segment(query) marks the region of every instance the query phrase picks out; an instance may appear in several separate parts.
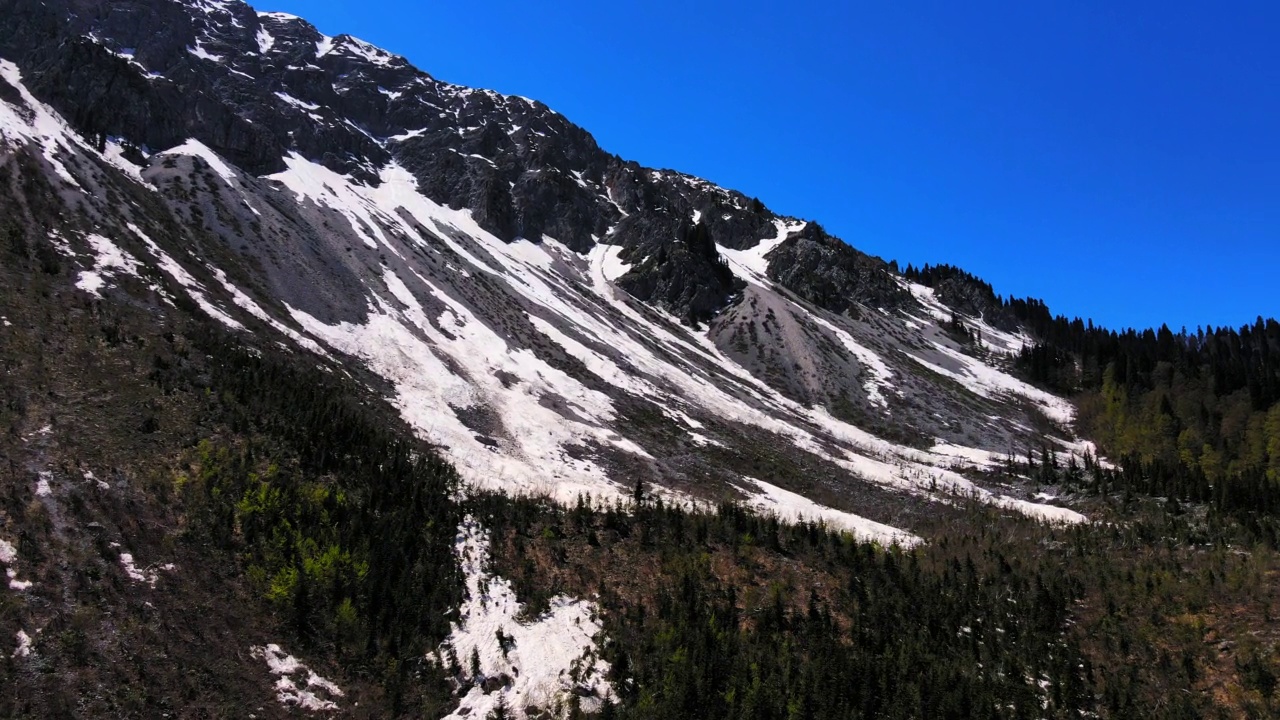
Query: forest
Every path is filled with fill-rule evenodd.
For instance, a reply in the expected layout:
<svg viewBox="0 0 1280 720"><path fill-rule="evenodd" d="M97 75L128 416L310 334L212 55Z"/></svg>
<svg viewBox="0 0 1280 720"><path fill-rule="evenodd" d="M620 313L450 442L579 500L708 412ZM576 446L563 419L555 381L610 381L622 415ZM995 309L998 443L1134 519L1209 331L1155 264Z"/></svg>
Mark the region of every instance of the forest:
<svg viewBox="0 0 1280 720"><path fill-rule="evenodd" d="M189 451L182 488L188 540L232 557L297 647L371 674L395 716L446 713L451 697L484 679L422 671L421 657L442 640L461 589L449 547L460 515L475 513L494 534L497 571L513 580L532 617L557 593L591 597L602 607L616 698L599 715L614 718L1075 718L1100 710L1104 717L1268 717L1280 709L1275 696L1280 659L1268 642L1234 640L1228 653L1206 638L1251 638L1278 610L1271 581L1280 559L1242 522L1143 497L1157 489L1126 486L1126 470L1093 463L1060 465L1048 455L1007 469L1079 493L1099 516L1119 520L1109 528L1047 526L972 503L963 522L925 529L929 542L911 549L881 547L816 524L787 524L726 504L712 511L690 511L650 499L600 506L584 501L569 509L538 499L485 494L455 496L457 478L447 465L343 390L345 384L269 351L253 354L210 340L209 354L220 359L209 374L206 407L240 439L201 442ZM571 700L569 717L586 717Z"/></svg>
<svg viewBox="0 0 1280 720"><path fill-rule="evenodd" d="M989 284L955 267L927 265L920 269L908 267L906 277L944 292L977 299L970 307L994 324L1013 321L1035 340L1016 356L1013 368L1032 383L1073 399L1079 409L1076 432L1096 442L1101 452L1116 463L1116 470L1098 470L1105 487L1186 502L1210 504L1215 510L1233 513L1252 526L1271 527L1273 514L1280 508L1280 322L1259 317L1251 325L1173 331L1168 328L1114 331L1085 320L1054 316L1042 300L999 298Z"/></svg>

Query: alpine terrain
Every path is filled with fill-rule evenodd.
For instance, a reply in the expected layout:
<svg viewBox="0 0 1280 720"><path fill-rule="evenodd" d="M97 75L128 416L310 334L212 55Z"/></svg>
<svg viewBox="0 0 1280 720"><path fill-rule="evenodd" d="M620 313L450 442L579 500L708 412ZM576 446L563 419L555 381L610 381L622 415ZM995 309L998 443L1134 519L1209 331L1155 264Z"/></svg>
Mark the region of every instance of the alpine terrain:
<svg viewBox="0 0 1280 720"><path fill-rule="evenodd" d="M39 717L1262 717L1276 711L1275 512L1280 464L1280 326L1118 333L1052 316L1041 302L1001 298L982 280L950 266L907 268L864 254L810 220L775 215L759 200L676 171L644 168L601 149L588 132L538 101L443 83L385 49L235 0L0 0L0 454L0 556L9 580L0 602L4 715Z"/></svg>

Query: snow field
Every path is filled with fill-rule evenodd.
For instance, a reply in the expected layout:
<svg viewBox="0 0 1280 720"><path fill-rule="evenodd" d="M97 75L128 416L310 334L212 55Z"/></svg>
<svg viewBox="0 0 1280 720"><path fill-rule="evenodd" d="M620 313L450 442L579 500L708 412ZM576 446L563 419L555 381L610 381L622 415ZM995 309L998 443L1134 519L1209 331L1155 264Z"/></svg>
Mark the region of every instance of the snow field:
<svg viewBox="0 0 1280 720"><path fill-rule="evenodd" d="M537 359L530 350L512 350L503 339L476 318L469 309L415 276L428 293L445 303L448 309L433 323L402 279L390 273L383 279L404 308L398 311L380 299L370 308L369 323L329 326L294 308L291 314L309 333L341 351L364 359L371 368L395 384L398 395L393 401L407 421L440 445L466 478L479 486L535 494L548 492L560 502L571 502L579 495L608 498L621 497L625 494L608 480L603 470L590 460L572 458L566 449L587 439L643 454L643 450L604 427L613 417L612 401ZM482 406L496 409L503 420L500 438L482 438L460 421L453 410ZM467 377L456 375L442 357L457 359L468 369ZM548 407L543 398L561 398L566 413Z"/></svg>
<svg viewBox="0 0 1280 720"><path fill-rule="evenodd" d="M786 436L803 449L832 460L874 482L917 491L940 487L1015 505L1024 511L1061 518L1058 508L1044 510L991 495L948 469L956 458L892 444L831 417L824 409L803 407L781 395L720 353L712 342L653 311L642 313L622 298L611 282L627 270L616 246L596 245L583 261L554 241L504 243L477 226L469 211L442 207L419 194L414 177L394 163L383 170L381 186L371 189L294 155L285 173L274 176L297 194L340 212L358 232L382 234L378 227L394 228L427 245L419 227L429 231L476 270L500 278L533 308L526 314L537 329L609 383L673 409L695 405L733 422L743 422ZM644 450L618 438L605 428L613 417L610 401L523 351L513 350L466 307L417 274L412 278L383 278L389 292L404 308L397 309L378 298L371 302L368 324L327 326L294 309L294 319L311 334L339 350L361 357L397 387L396 404L410 423L443 447L468 480L482 486L521 492L546 492L564 502L579 496L616 498L622 489L592 462L570 458L564 449L585 438L612 444L645 457ZM451 409L480 406L496 408L508 434L496 448L459 422ZM838 332L845 347L866 365L877 390L888 386L888 369L875 354ZM413 283L447 307L438 319L426 318L409 285ZM548 412L540 400L563 397L579 420ZM621 352L634 370L625 369L586 343L586 338ZM829 453L811 429L830 434L847 446L841 454ZM564 278L549 269L557 258L581 273L579 278ZM764 252L756 249L756 256L738 258L739 265L758 273ZM493 377L500 370L522 379L508 388ZM1016 382L975 360L990 383L993 376ZM456 376L444 357L469 370L466 377ZM726 383L756 402L751 405L723 388ZM780 223L777 244L796 228ZM550 317L562 318L573 331L557 330ZM718 376L708 376L700 364L715 366Z"/></svg>
<svg viewBox="0 0 1280 720"><path fill-rule="evenodd" d="M420 230L400 213L404 211L425 228L454 228L475 244L468 247L445 231L434 234L476 269L506 279L511 288L540 310L529 319L542 332L608 382L677 409L691 402L732 421L746 422L793 438L802 448L830 457L803 426L813 423L828 431L838 424L812 409L796 407L724 357L705 338L656 324L617 298L610 284L628 270L612 246L598 246L588 255L590 298L549 273L550 253L565 254L556 242L504 244L481 229L467 212L443 207L420 195L411 174L394 164L384 169L381 186L369 189L295 155L286 159L288 170L276 176L299 197L339 211L370 247L391 246L382 228L395 228L414 239ZM534 357L517 357L495 336L471 335L467 352L486 345L491 355L507 355L509 359L489 364L490 372L510 363L523 370L521 378L537 377L533 392L520 393L501 415L507 422L519 407L550 423L529 423L515 431L517 449L499 452L453 419L447 398L412 381L410 376L444 378L452 376L443 363L426 358L433 352L386 309L386 317L373 319L369 328L326 328L293 312L299 323L332 345L366 357L382 374L401 378L399 407L417 428L452 448L452 458L474 481L494 487L517 487L524 492L547 492L560 499L618 496L618 489L593 462L568 458L563 449L587 437L643 455L645 451L602 427L613 417L607 399L564 376L558 377ZM845 425L838 434L854 444L840 464L859 469L872 481L899 486L903 475L875 457L897 458L918 464L949 463L951 458L890 446ZM23 91L36 112L28 119L9 106L0 107L0 134L39 140L56 166L55 150L79 144L57 117ZM161 268L183 286L206 312L233 329L245 328L206 297L204 286L135 227L130 228L146 242ZM765 284L766 254L802 226L778 222L778 234L747 251L723 251L735 270L752 281ZM95 268L82 277L82 287L95 294L105 285L104 274L136 271L137 261L99 235ZM963 355L972 387L1030 395L1053 410L1063 410L1050 395L1038 397L1014 380ZM883 399L891 374L876 355L842 332L836 332L843 345L871 371L866 387L872 400ZM540 316L541 311L553 313L596 341L624 350L638 372L629 372ZM744 390L771 410L765 414L718 388L689 361L711 362L726 371ZM236 171L194 139L166 152L200 156L231 186L236 188ZM534 410L543 396L567 397L586 423ZM238 305L260 319L270 315L218 273L217 278ZM623 331L599 318L594 307L602 303L622 315L630 326ZM467 399L484 398L467 377L454 384L449 394ZM368 339L392 352L389 358L374 358L358 351ZM316 343L277 322L270 324L303 346L316 351ZM484 328L462 305L452 302L451 312L468 326ZM20 75L11 63L3 63L0 72L10 82L20 84ZM636 336L656 341L664 352L660 356ZM787 421L769 417L777 409ZM548 477L547 467L562 468ZM433 327L430 321L411 325ZM449 297L435 289L436 298Z"/></svg>
<svg viewBox="0 0 1280 720"><path fill-rule="evenodd" d="M1067 426L1074 420L1074 409L1068 401L1041 390L996 369L975 358L936 342L933 347L961 366L961 371L945 368L913 355L908 355L918 364L958 382L973 392L984 397L995 397L1002 394L1012 395L1029 401L1054 422ZM981 320L964 316L963 321L978 328L982 334L984 347L1006 354L1016 353L1025 344L1030 344L1030 339L1024 336L1016 336L997 330ZM916 283L903 283L937 323L945 323L951 320L951 311L938 300L933 289Z"/></svg>
<svg viewBox="0 0 1280 720"><path fill-rule="evenodd" d="M5 102L0 102L0 137L11 142L31 141L39 144L45 157L60 178L72 187L81 188L78 182L58 157L58 153L70 153L74 147L88 148L87 144L53 111L34 97L22 82L21 72L15 64L0 58L0 78L18 90L26 107L24 111Z"/></svg>

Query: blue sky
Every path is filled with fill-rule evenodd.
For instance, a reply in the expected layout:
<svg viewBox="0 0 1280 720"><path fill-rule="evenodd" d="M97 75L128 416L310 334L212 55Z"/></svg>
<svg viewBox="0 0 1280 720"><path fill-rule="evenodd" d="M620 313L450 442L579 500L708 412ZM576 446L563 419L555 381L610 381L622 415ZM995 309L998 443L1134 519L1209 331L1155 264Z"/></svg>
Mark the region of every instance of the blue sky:
<svg viewBox="0 0 1280 720"><path fill-rule="evenodd" d="M347 32L396 52L442 80L538 98L593 133L604 149L649 166L680 169L758 197L777 212L816 220L859 249L904 263L951 262L991 281L999 293L1044 298L1054 311L1116 327L1238 325L1280 310L1280 3L1243 0L1229 3L1060 1L772 2L514 2L483 0L464 2L257 0L257 8L301 14L329 34Z"/></svg>

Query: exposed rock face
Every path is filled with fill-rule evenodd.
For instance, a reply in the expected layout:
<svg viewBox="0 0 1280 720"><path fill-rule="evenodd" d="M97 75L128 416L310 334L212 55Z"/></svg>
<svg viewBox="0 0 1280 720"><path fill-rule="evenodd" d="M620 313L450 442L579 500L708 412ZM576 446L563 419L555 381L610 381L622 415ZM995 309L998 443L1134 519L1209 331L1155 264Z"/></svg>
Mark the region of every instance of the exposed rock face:
<svg viewBox="0 0 1280 720"><path fill-rule="evenodd" d="M817 223L811 223L803 230L789 239L769 255L769 277L818 306L837 313L857 313L856 307L860 305L875 308L897 308L913 304L911 296L888 272L888 265L880 259L866 255L828 234Z"/></svg>
<svg viewBox="0 0 1280 720"><path fill-rule="evenodd" d="M620 228L622 234L641 239L623 252L623 259L633 261L635 266L620 280L619 285L639 300L685 310L682 319L695 323L708 320L723 303L725 297L744 286L720 256L705 223L692 224L682 217L637 215L626 218ZM675 242L663 239L675 236Z"/></svg>
<svg viewBox="0 0 1280 720"><path fill-rule="evenodd" d="M705 318L727 301L735 289L709 256L672 252L659 259L650 249L681 240L691 217L700 216L711 243L731 248L750 247L768 234L775 218L760 202L675 172L652 172L602 151L588 133L537 101L442 83L398 57L345 34L330 39L301 18L275 13L260 14L238 0L137 0L130 2L63 0L34 4L20 0L0 0L6 26L0 29L0 52L33 74L32 89L88 137L117 137L141 148L169 148L194 137L253 176L280 172L289 153L297 153L365 183L378 184L378 169L393 161L410 170L423 194L446 206L470 209L479 225L504 240L553 238L582 253L598 242L621 244L645 254L649 260L628 285L683 319Z"/></svg>
<svg viewBox="0 0 1280 720"><path fill-rule="evenodd" d="M979 317L992 326L1008 332L1017 332L1019 325L1017 319L1011 310L999 301L989 285L975 281L966 277L955 276L941 278L933 284L939 300L963 314Z"/></svg>

